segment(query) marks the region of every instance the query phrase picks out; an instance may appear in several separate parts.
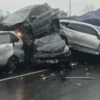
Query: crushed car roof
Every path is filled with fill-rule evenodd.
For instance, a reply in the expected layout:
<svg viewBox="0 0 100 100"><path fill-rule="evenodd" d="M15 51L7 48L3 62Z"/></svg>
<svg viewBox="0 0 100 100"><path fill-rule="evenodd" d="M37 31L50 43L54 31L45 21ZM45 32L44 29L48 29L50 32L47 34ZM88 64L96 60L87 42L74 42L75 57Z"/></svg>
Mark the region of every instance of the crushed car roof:
<svg viewBox="0 0 100 100"><path fill-rule="evenodd" d="M5 26L11 26L16 24L21 23L26 20L30 13L36 7L41 5L31 5L31 6L27 6L27 7L21 9L11 14L12 14L5 18L2 22L3 25L5 25ZM42 4L41 4L42 5Z"/></svg>
<svg viewBox="0 0 100 100"><path fill-rule="evenodd" d="M93 28L95 28L95 25L91 25L93 24L83 22L70 20L63 19L61 20L60 21L60 22L64 22L69 23L78 24L82 25L89 26Z"/></svg>

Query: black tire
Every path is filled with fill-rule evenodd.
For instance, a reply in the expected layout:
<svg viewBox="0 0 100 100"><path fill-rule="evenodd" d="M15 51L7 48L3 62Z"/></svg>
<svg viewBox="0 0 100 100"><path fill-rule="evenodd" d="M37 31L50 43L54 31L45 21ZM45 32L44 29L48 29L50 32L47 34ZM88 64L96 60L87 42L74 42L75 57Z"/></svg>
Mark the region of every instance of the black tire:
<svg viewBox="0 0 100 100"><path fill-rule="evenodd" d="M9 74L13 73L18 67L19 65L19 61L17 57L15 56L13 56L9 58L7 64L7 70Z"/></svg>
<svg viewBox="0 0 100 100"><path fill-rule="evenodd" d="M23 39L25 46L29 47L30 46L33 44L33 36L30 34L25 34L24 38Z"/></svg>

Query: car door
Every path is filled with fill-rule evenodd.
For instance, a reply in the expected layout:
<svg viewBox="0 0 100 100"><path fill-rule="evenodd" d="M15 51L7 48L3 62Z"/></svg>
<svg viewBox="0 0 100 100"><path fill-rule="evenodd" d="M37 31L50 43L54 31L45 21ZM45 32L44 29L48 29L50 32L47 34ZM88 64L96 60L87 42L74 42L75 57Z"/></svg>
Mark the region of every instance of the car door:
<svg viewBox="0 0 100 100"><path fill-rule="evenodd" d="M9 58L9 56L10 58L13 53L13 46L11 42L10 34L8 33L0 33L0 64L6 64Z"/></svg>
<svg viewBox="0 0 100 100"><path fill-rule="evenodd" d="M98 36L98 34L96 30L90 26L83 25L79 25L79 31L83 33L80 34L82 35L81 39L82 41L82 45L81 43L83 51L94 54L99 54L99 50L98 50L100 42L97 36Z"/></svg>
<svg viewBox="0 0 100 100"><path fill-rule="evenodd" d="M10 35L11 37L11 42L13 43L14 55L16 55L19 59L21 63L24 59L24 54L23 47L23 43L21 39L16 36L16 35L11 33Z"/></svg>
<svg viewBox="0 0 100 100"><path fill-rule="evenodd" d="M53 11L49 8L44 5L42 5L38 7L38 11L39 11L39 16L37 16L36 20L34 20L34 24L33 24L33 27L35 25L36 28L35 28L34 33L36 33L36 35L40 34L46 31L45 30L50 30L46 28L49 28L50 25L51 25L53 19L52 19L53 18L53 15L52 15L53 14ZM35 23L37 23L35 24ZM51 20L50 19L51 19ZM37 24L37 25L36 25Z"/></svg>
<svg viewBox="0 0 100 100"><path fill-rule="evenodd" d="M78 28L76 24L72 23L68 22L70 23L66 22L68 23L64 22L62 22L60 23L64 26L63 29L67 32L64 32L65 37L68 39L68 42L70 46L74 49L79 50L81 50L81 46L82 42L81 38L82 36L81 32L77 31L77 27Z"/></svg>
<svg viewBox="0 0 100 100"><path fill-rule="evenodd" d="M38 24L39 25L38 17L39 15L38 6L34 8L33 8L28 17L29 21L28 19L29 23L29 31L31 27L34 32L35 33L39 28ZM35 18L31 20L32 17L33 17ZM28 30L27 28L26 30Z"/></svg>
<svg viewBox="0 0 100 100"><path fill-rule="evenodd" d="M37 33L40 29L42 25L43 28L43 22L42 24L43 21L40 16L43 12L44 14L45 9L42 9L45 7L39 6L38 6L32 10L31 15L32 16L36 16L36 19L32 21L33 31L34 29L34 36L36 32Z"/></svg>

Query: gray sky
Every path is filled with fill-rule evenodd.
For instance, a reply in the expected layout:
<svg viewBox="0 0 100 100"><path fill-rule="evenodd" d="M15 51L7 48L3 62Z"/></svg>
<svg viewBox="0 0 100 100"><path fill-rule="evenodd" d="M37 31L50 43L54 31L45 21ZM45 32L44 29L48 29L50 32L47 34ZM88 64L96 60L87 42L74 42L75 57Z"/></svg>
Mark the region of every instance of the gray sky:
<svg viewBox="0 0 100 100"><path fill-rule="evenodd" d="M23 7L30 5L37 4L46 3L46 2L54 8L59 8L67 12L69 11L69 0L0 0L0 10L8 11L12 12ZM71 0L72 4L72 14L74 15L75 14L79 15L84 13L84 7L89 4L90 6L91 4L95 6L96 10L98 8L100 8L100 0Z"/></svg>

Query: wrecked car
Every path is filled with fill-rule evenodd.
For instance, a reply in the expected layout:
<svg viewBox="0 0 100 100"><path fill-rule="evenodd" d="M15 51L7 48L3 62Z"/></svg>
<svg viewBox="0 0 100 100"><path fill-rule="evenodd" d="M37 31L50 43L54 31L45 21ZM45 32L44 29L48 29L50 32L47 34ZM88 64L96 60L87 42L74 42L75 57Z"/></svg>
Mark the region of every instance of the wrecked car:
<svg viewBox="0 0 100 100"><path fill-rule="evenodd" d="M51 64L66 63L67 65L68 61L68 57L72 54L71 53L69 49L68 44L67 46L65 40L63 40L61 36L56 32L47 32L49 33L44 33L47 35L37 38L35 38L34 42L35 50L34 48L34 53L32 59L32 63L35 64L33 63L38 64Z"/></svg>
<svg viewBox="0 0 100 100"><path fill-rule="evenodd" d="M24 52L22 48L23 48L23 43L22 39L18 37L14 31L0 31L0 69L3 70L3 69L9 71L10 73L14 71L19 65L19 63L25 62L24 61Z"/></svg>
<svg viewBox="0 0 100 100"><path fill-rule="evenodd" d="M42 33L43 34L44 32L48 32L48 31L53 29L54 25L53 27L54 24L52 23L56 22L54 20L57 16L58 11L59 13L59 9L52 9L49 5L45 3L45 4L36 5L32 5L21 9L13 13L4 19L0 25L2 31L3 30L12 30L16 31L19 36L22 37L22 40L24 36L26 36L26 40L28 40L24 43L30 44L32 43L29 41L33 41L32 40L32 37L36 37L38 35ZM31 43L27 43L29 42L30 42Z"/></svg>
<svg viewBox="0 0 100 100"><path fill-rule="evenodd" d="M66 58L70 55L70 51L69 48L66 44L66 41L62 39L62 38L58 33L57 31L61 28L60 27L59 21L57 17L58 17L59 9L53 9L47 4L43 4L39 5L34 5L23 8L17 11L10 15L2 21L1 27L2 26L1 30L15 30L18 36L20 36L22 39L24 44L23 49L25 53L25 62L27 66L30 66L31 63L36 63L34 62L41 63L45 64L44 63L48 64L61 62L65 61L66 63L68 59Z"/></svg>
<svg viewBox="0 0 100 100"><path fill-rule="evenodd" d="M92 24L86 24L88 23L74 21L73 21L64 19L60 20L61 30L62 28L62 33L60 33L61 37L62 35L71 47L72 49L88 53L92 54L99 55L100 49L100 27L91 25Z"/></svg>

